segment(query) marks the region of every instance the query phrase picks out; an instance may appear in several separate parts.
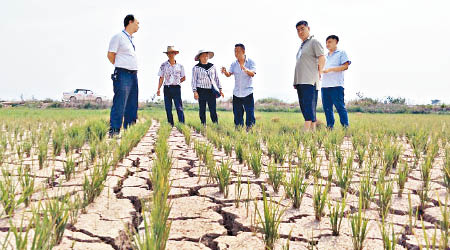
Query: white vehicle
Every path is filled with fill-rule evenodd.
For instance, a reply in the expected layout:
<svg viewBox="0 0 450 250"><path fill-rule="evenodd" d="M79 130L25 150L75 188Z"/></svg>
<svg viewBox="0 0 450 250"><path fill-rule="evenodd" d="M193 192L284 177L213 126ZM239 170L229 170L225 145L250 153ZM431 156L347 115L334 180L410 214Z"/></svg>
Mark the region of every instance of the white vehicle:
<svg viewBox="0 0 450 250"><path fill-rule="evenodd" d="M94 93L93 91L86 89L76 89L75 91L71 92L64 92L63 95L63 101L74 103L77 102L91 102L102 103L105 99L106 101L106 96L99 95Z"/></svg>

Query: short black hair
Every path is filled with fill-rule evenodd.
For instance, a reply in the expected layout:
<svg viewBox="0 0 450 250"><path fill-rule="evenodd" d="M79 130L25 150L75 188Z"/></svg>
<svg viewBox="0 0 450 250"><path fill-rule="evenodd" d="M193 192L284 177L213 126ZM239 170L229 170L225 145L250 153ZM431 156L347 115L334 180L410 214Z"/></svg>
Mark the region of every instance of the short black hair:
<svg viewBox="0 0 450 250"><path fill-rule="evenodd" d="M245 52L245 46L241 43L237 43L239 44L235 44L235 48L239 47L242 48Z"/></svg>
<svg viewBox="0 0 450 250"><path fill-rule="evenodd" d="M130 22L130 21L134 22L135 20L135 19L134 15L131 14L127 15L124 19L124 27L126 28Z"/></svg>
<svg viewBox="0 0 450 250"><path fill-rule="evenodd" d="M333 39L337 41L338 44L339 40L339 37L335 35L331 35L327 37L326 40L327 42L329 39Z"/></svg>
<svg viewBox="0 0 450 250"><path fill-rule="evenodd" d="M296 25L296 28L299 26L303 25L307 27L308 27L308 22L304 20L299 21Z"/></svg>

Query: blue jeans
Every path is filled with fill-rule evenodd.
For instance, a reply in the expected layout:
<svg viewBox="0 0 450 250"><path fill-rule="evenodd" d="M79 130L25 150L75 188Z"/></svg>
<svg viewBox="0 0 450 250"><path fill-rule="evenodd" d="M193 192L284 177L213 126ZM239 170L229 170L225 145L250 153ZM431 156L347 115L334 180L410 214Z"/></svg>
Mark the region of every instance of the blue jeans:
<svg viewBox="0 0 450 250"><path fill-rule="evenodd" d="M173 100L177 112L178 120L179 122L184 123L184 119L183 106L181 96L181 88L178 84L177 86L164 86L164 101L168 122L173 126L174 124L172 112L172 100Z"/></svg>
<svg viewBox="0 0 450 250"><path fill-rule="evenodd" d="M248 128L252 127L255 123L254 110L254 102L253 93L245 97L237 97L233 95L233 100L232 102L233 106L234 122L235 126L243 126L244 124L243 118L244 114L244 110L245 110L246 116L246 121L245 123L247 128Z"/></svg>
<svg viewBox="0 0 450 250"><path fill-rule="evenodd" d="M334 127L335 119L334 120L333 104L338 112L340 118L340 122L343 127L348 127L349 125L348 116L344 101L344 88L339 86L339 87L322 88L322 101L323 107L325 114L327 123L327 127L332 128Z"/></svg>
<svg viewBox="0 0 450 250"><path fill-rule="evenodd" d="M216 110L216 98L212 90L212 89L197 88L197 92L199 97L198 99L199 103L199 116L202 124L205 125L206 123L206 104L208 104L210 115L210 117L213 123L218 123L218 118Z"/></svg>
<svg viewBox="0 0 450 250"><path fill-rule="evenodd" d="M316 122L316 111L318 95L318 90L316 90L316 86L315 85L303 84L297 84L299 85L295 85L297 90L298 97L301 111L303 115L305 121L309 121Z"/></svg>
<svg viewBox="0 0 450 250"><path fill-rule="evenodd" d="M130 125L135 123L137 119L138 99L138 83L137 72L119 68L116 68L113 75L114 96L110 114L110 125L112 129L120 129L122 126L122 121L125 129L127 129Z"/></svg>

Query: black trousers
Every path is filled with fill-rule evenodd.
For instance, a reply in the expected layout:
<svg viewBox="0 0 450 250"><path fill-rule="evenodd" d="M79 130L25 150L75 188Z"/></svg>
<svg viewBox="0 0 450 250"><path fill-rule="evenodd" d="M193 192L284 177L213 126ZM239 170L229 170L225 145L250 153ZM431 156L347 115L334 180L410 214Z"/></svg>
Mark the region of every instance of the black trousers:
<svg viewBox="0 0 450 250"><path fill-rule="evenodd" d="M199 116L202 124L205 125L206 123L206 104L208 104L209 111L210 113L210 117L213 123L217 123L218 122L218 118L216 110L216 99L214 94L213 93L212 89L197 88L197 92L199 97L198 102L199 100Z"/></svg>

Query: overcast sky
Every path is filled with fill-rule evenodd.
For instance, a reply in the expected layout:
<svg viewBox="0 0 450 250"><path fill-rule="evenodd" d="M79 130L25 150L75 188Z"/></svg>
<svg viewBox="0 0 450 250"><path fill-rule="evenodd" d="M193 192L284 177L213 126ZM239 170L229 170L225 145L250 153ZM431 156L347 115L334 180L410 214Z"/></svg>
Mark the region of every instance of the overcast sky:
<svg viewBox="0 0 450 250"><path fill-rule="evenodd" d="M0 62L0 99L19 100L22 93L26 100L32 97L61 99L62 92L80 88L88 88L98 93L113 97L112 82L110 78L113 68L106 57L108 45L112 36L123 29L123 17L132 12L140 22L140 30L134 35L139 67L139 100L149 99L156 93L159 67L167 58L163 52L167 45L174 45L181 51L176 60L186 68L187 81L182 86L183 99L193 100L190 84L195 53L200 49L210 49L217 55L210 61L217 66L229 66L234 60L234 44L240 42L246 45L247 55L257 63L257 74L254 80L254 98L274 97L288 101L296 101L297 97L292 85L297 50L301 42L296 33L295 23L303 19L309 22L312 34L325 46L325 38L332 33L340 37L339 47L347 51L352 63L345 76L346 100L356 98L356 92L362 92L365 96L381 98L387 96L406 97L411 103L429 103L431 99L440 99L450 104L450 79L448 73L450 69L450 34L449 1L384 0L372 1L355 0L293 1L246 1L242 0L214 1L180 0L150 1L80 0L73 1L53 0L8 0L2 2L0 10L1 57ZM231 97L234 83L234 78L226 78L222 75L221 79L226 97Z"/></svg>

